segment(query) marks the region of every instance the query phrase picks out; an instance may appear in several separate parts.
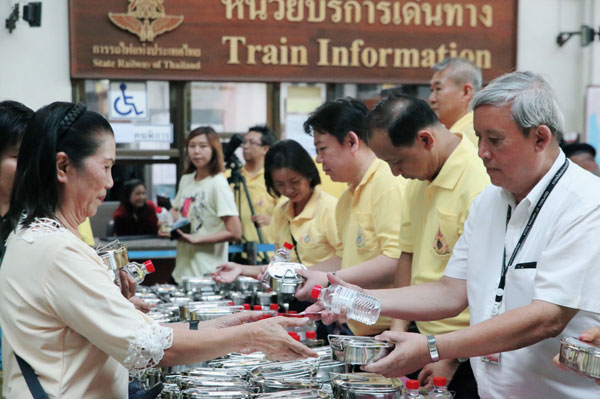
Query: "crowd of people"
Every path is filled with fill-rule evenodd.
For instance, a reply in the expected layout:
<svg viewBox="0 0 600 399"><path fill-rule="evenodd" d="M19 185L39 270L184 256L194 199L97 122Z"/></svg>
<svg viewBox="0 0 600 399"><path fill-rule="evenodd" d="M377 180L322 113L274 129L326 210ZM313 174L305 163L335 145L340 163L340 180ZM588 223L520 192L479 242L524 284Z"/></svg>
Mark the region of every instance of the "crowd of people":
<svg viewBox="0 0 600 399"><path fill-rule="evenodd" d="M228 261L227 242L241 240L271 242L278 248L292 241L291 259L309 268L297 271L306 279L296 292L297 300L308 301L314 285L340 284L379 298L382 304L380 320L369 326L328 311L319 301L306 309L325 324L343 323L347 334L372 336L396 344L390 355L362 368L386 376L413 376L429 387L433 376L445 376L457 398L598 398L600 389L595 381L560 369L556 356L562 336L574 336L589 342L600 341L600 297L595 290L600 274L600 247L595 242L600 229L600 184L593 146L562 143L563 117L551 87L539 74L518 71L497 78L482 89L481 71L466 59L452 58L435 65L428 101L399 93L390 93L371 109L352 97L328 101L317 108L304 123L304 130L315 139L316 160L295 140L278 141L267 126L252 126L241 143L245 163L241 170L251 196L235 195L226 177L223 149L218 133L209 126L198 127L188 134L184 148L187 164L170 211L173 221L190 229L176 228L177 254L173 280L179 284L184 277L211 274L217 282L228 283L243 275L258 278L261 267ZM94 214L112 186L111 168L116 159L113 129L103 117L80 104L56 102L34 112L16 101L0 102L0 234L2 238L0 277L0 323L3 335L4 398L30 398L22 364L29 365L50 397L127 398L128 375L138 375L152 366L194 363L232 352L263 351L274 359L286 360L317 355L287 335L286 328L301 325L308 320L281 317L259 320L260 313L245 312L207 322L194 332L184 324L159 324L137 309L132 299L136 286L123 271L119 288L94 250L82 240L81 225ZM147 199L145 182L133 179L123 186L114 224L116 235L156 235L159 228L155 204ZM323 173L332 181L347 184L339 198L325 190Z"/></svg>

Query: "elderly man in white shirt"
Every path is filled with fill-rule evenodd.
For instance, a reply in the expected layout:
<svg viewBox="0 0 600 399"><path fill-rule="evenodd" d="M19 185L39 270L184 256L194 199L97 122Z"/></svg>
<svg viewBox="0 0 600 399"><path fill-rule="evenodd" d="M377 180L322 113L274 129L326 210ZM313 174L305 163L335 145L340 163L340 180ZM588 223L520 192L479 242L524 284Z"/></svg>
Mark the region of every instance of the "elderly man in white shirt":
<svg viewBox="0 0 600 399"><path fill-rule="evenodd" d="M600 397L600 388L593 380L567 373L552 365L552 359L560 347L560 336L575 336L588 327L600 325L600 246L596 243L600 233L600 180L566 159L558 144L562 130L563 118L551 88L541 76L527 72L515 72L496 79L473 98L475 130L479 138L479 152L492 182L473 203L461 237L456 245L443 277L437 282L397 289L367 291L382 300L382 314L409 320L436 320L456 315L468 305L471 311L471 327L450 333L432 336L387 331L377 338L395 342L396 346L391 355L363 369L389 376L399 376L441 359L454 358L469 358L477 381L481 398L591 399ZM327 322L336 317L326 312L322 318ZM330 282L340 282L335 276L329 275Z"/></svg>

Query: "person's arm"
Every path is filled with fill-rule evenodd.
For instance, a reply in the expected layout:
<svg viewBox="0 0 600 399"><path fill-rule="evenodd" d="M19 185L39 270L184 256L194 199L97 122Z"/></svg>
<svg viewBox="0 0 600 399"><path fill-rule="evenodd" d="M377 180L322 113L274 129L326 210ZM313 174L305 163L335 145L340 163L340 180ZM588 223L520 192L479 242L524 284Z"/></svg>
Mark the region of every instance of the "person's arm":
<svg viewBox="0 0 600 399"><path fill-rule="evenodd" d="M254 278L258 279L262 271L262 267L255 265L243 265L233 262L228 262L217 266L216 272L212 274L212 277L216 282L221 283L230 283L235 281L240 275Z"/></svg>
<svg viewBox="0 0 600 399"><path fill-rule="evenodd" d="M398 260L397 266L394 277L394 288L400 288L405 287L410 285L411 277L411 273L413 254L407 252L403 252ZM401 319L392 319L392 323L390 327L390 331L407 331L410 321Z"/></svg>
<svg viewBox="0 0 600 399"><path fill-rule="evenodd" d="M575 315L579 310L564 307L540 300L535 300L530 304L507 312L470 327L453 332L436 336L440 359L448 359L473 357L519 349L558 335ZM431 362L426 337L419 334L385 332L376 338L395 342L396 346L392 354L379 361L364 367L364 370L389 376L400 376L418 369Z"/></svg>
<svg viewBox="0 0 600 399"><path fill-rule="evenodd" d="M306 319L298 319L278 317L232 327L216 329L205 329L198 331L177 328L173 329L173 342L171 347L165 350L159 366L169 366L181 364L192 364L215 358L233 352L249 353L257 351L261 351L270 358L278 360L291 360L309 357L318 357L315 352L291 338L287 332L287 328L300 326L306 324Z"/></svg>
<svg viewBox="0 0 600 399"><path fill-rule="evenodd" d="M398 258L391 258L385 255L379 255L367 261L352 267L343 269L336 273L339 278L351 284L359 285L364 288L376 288L389 287L397 267L398 262Z"/></svg>
<svg viewBox="0 0 600 399"><path fill-rule="evenodd" d="M191 244L211 244L229 241L238 241L241 239L242 231L241 222L238 216L221 216L226 228L216 233L205 236L198 236L191 234L187 234L178 229L182 240Z"/></svg>

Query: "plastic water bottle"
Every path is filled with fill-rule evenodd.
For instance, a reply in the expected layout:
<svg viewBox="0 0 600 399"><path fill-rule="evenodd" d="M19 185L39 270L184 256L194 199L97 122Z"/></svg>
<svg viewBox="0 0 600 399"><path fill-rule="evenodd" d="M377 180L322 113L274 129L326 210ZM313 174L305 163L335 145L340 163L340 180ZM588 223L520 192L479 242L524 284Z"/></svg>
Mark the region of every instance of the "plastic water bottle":
<svg viewBox="0 0 600 399"><path fill-rule="evenodd" d="M420 384L418 380L407 380L405 384L405 392L403 396L401 397L404 399L424 399L424 398L419 392L419 390Z"/></svg>
<svg viewBox="0 0 600 399"><path fill-rule="evenodd" d="M319 285L314 286L311 295L314 298L320 300L326 309L334 313L340 314L342 306L346 308L348 318L352 319L365 324L370 325L374 324L378 319L381 309L381 302L376 298L342 286L333 284L324 289Z"/></svg>
<svg viewBox="0 0 600 399"><path fill-rule="evenodd" d="M428 399L452 399L453 395L447 390L446 383L446 377L433 377L433 381L434 389L428 394Z"/></svg>
<svg viewBox="0 0 600 399"><path fill-rule="evenodd" d="M141 284L144 280L147 275L154 272L155 268L151 260L147 260L142 264L135 262L131 262L122 268L130 275L134 278L137 284ZM120 280L117 276L117 281L121 282Z"/></svg>
<svg viewBox="0 0 600 399"><path fill-rule="evenodd" d="M270 263L273 264L273 263L282 262L290 262L291 260L291 251L294 247L291 243L285 242L283 247L279 248L276 250L273 258Z"/></svg>

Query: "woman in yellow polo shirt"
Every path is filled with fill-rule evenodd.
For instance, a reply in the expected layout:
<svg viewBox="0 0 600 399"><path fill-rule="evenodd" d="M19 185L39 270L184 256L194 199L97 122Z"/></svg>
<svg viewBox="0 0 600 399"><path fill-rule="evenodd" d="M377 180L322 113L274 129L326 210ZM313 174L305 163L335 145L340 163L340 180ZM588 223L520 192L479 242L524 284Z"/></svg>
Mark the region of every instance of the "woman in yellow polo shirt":
<svg viewBox="0 0 600 399"><path fill-rule="evenodd" d="M308 267L326 260L335 255L341 244L335 221L336 198L322 190L320 186L321 182L317 168L311 157L300 144L292 140L284 140L274 145L267 153L265 159L265 181L268 192L278 197L283 195L289 199L280 202L274 210L269 228L272 229L276 247L282 247L285 242L294 242L294 248L291 252L292 261L301 263ZM257 278L261 268L229 262L219 266L212 277L218 282L226 283L234 281L240 274Z"/></svg>

